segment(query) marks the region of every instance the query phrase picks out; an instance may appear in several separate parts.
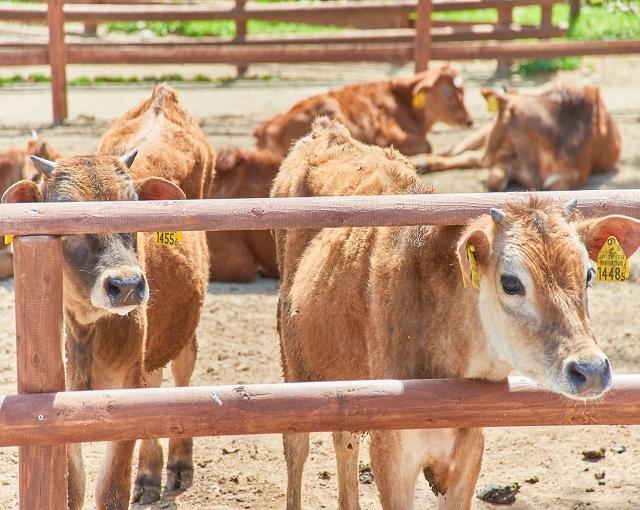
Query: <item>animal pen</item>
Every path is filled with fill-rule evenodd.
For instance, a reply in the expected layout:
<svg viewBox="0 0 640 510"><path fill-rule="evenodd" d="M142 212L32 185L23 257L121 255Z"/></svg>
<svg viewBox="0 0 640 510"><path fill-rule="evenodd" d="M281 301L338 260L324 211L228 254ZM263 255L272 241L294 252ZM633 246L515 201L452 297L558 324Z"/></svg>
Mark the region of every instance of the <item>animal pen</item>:
<svg viewBox="0 0 640 510"><path fill-rule="evenodd" d="M455 379L354 381L65 392L63 355L62 250L60 235L69 234L181 230L234 230L435 224L461 224L509 200L523 200L529 193L327 197L276 199L197 200L190 201L3 204L2 232L16 234L14 245L18 395L0 396L0 446L19 446L19 500L21 509L45 508L55 510L67 509L66 443L175 437L327 431L350 431L413 428L640 424L640 374L615 376L612 390L598 402L577 402L545 390L526 378L512 378L501 384ZM557 200L578 199L578 209L586 216L620 213L640 218L640 190L536 193Z"/></svg>
<svg viewBox="0 0 640 510"><path fill-rule="evenodd" d="M517 39L549 39L565 36L568 27L552 24L552 7L564 0L397 0L390 2L375 0L352 1L332 0L315 3L293 2L261 3L236 0L213 4L184 0L178 4L160 0L145 0L128 3L124 0L47 0L47 4L0 5L0 20L27 23L48 23L49 39L41 42L8 41L0 44L0 66L50 65L54 123L63 122L67 118L66 64L110 64L223 63L236 65L241 72L254 63L347 62L358 61L401 62L415 61L416 71L425 70L430 60L496 59L504 64L514 59L585 55L640 53L640 40L566 41L555 40L531 44ZM157 41L109 42L89 38L79 42L66 42L64 22L84 22L90 33L100 21L141 21L233 20L236 29L234 38L201 38L189 41L166 38ZM333 25L355 29L334 34L277 36L252 36L246 33L248 20L283 21ZM497 22L493 24L446 21L432 21L432 12L490 8L498 10ZM520 25L513 22L512 12L516 6L540 5L541 20L539 25ZM579 0L570 0L573 17L579 13Z"/></svg>

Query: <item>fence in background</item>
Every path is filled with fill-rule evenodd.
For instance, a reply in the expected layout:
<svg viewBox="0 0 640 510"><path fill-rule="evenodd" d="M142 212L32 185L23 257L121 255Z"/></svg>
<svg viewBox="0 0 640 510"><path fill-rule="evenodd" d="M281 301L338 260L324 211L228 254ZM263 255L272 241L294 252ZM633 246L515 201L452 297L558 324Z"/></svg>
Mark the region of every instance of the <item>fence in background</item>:
<svg viewBox="0 0 640 510"><path fill-rule="evenodd" d="M547 39L564 36L568 27L552 23L552 6L562 0L400 0L386 3L374 0L352 1L331 1L309 4L295 2L266 4L239 0L220 4L168 3L164 0L148 0L131 5L122 0L103 1L99 0L48 0L48 4L0 5L0 20L28 23L49 23L49 40L41 42L7 41L0 44L0 65L50 65L54 123L60 123L67 117L66 64L110 64L223 63L236 65L241 73L252 63L342 62L361 61L415 62L416 71L426 69L429 60L496 59L504 66L514 59L571 55L640 53L640 41L552 41L535 44L514 41L520 39ZM189 40L164 37L154 41L106 42L93 38L70 42L65 41L64 21L83 22L90 34L101 21L234 20L236 35L232 39L208 38ZM254 19L336 25L359 29L321 35L253 36L247 34L247 21ZM498 12L496 24L432 21L432 12L493 8ZM513 23L513 7L538 4L541 10L540 25L520 25ZM571 0L573 14L578 12L579 0Z"/></svg>
<svg viewBox="0 0 640 510"><path fill-rule="evenodd" d="M361 381L65 392L63 350L62 251L60 234L182 230L224 230L432 224L462 224L493 207L530 195L519 193L328 197L273 199L199 200L168 202L130 202L3 204L3 233L18 233L14 241L17 377L19 395L0 396L0 446L19 446L19 494L21 510L43 509L62 510L67 508L66 443L73 442L165 437L343 430L536 425L640 424L640 375L615 376L612 392L596 402L577 404L519 377L501 385L468 380ZM599 191L549 192L538 194L558 201L578 197L578 208L586 216L620 213L640 217L640 190Z"/></svg>

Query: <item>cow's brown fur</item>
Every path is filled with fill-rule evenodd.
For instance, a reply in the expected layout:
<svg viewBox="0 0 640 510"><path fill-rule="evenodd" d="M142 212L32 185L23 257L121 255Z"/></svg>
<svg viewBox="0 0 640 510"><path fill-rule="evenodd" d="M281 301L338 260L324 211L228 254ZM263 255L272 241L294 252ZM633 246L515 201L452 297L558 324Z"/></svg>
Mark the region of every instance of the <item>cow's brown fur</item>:
<svg viewBox="0 0 640 510"><path fill-rule="evenodd" d="M176 91L167 84L159 84L150 97L128 112L112 126L103 136L100 143L100 153L105 154L123 154L135 148L140 152L136 162L145 160L153 171L153 175L168 179L180 187L189 199L203 198L206 185L213 179L215 170L215 152L197 123L179 103ZM171 158L153 151L161 144L171 152ZM175 165L176 160L180 162L179 167Z"/></svg>
<svg viewBox="0 0 640 510"><path fill-rule="evenodd" d="M211 279L215 281L236 282L250 282L258 275L270 278L278 278L274 241L269 231L216 231L207 233L207 240L211 248L210 269ZM241 198L268 197L272 182L283 159L277 154L266 150L253 151L235 148L225 148L218 155L216 166L216 176L204 198Z"/></svg>
<svg viewBox="0 0 640 510"><path fill-rule="evenodd" d="M604 374L588 397L606 389L611 380L607 360L595 344L586 311L587 254L574 225L560 206L534 200L526 204L514 204L496 213L497 222L486 214L466 226L424 226L275 231L275 239L281 276L278 321L285 381L470 377L501 381L515 368L568 395L573 393L565 378L568 359L591 360ZM352 139L344 127L321 119L310 135L297 143L281 166L272 191L273 197L431 193L430 188L416 180L411 164L392 149L370 148ZM483 438L481 429L457 430L373 432L371 439L372 465L384 509L412 509L416 476L424 468L439 495L440 509L469 509L482 458ZM339 433L333 434L338 460L340 508L359 509L357 482L358 435ZM287 509L300 509L301 471L308 451L308 434L287 434L284 439L288 473ZM580 234L590 247L598 236L587 233L619 223L615 230L623 239L622 224L630 232L626 252L631 255L640 243L640 223L624 216L580 224ZM526 267L527 302L504 294L500 285L502 271L517 259ZM469 285L469 264L466 254L468 246L474 245L480 273L480 291ZM529 306L533 315L514 320Z"/></svg>
<svg viewBox="0 0 640 510"><path fill-rule="evenodd" d="M34 155L50 160L56 160L61 156L49 144L49 143L39 138L31 138L27 143L25 148L14 148L0 154L0 195L13 184L23 179L33 179L37 176L37 171L30 161L29 156ZM8 278L13 276L13 259L11 251L8 246L2 243L2 238L0 238L0 279Z"/></svg>
<svg viewBox="0 0 640 510"><path fill-rule="evenodd" d="M620 155L621 141L619 130L607 110L598 88L594 86L578 87L569 83L555 82L544 88L541 92L524 94L511 91L500 93L484 88L482 93L487 99L494 98L500 108L493 125L484 128L443 155L426 157L426 163L421 164L423 171L441 171L453 168L490 168L488 186L491 191L503 191L512 180L526 188L550 190L575 189L584 186L592 173L614 170ZM468 152L475 149L482 149L481 154Z"/></svg>
<svg viewBox="0 0 640 510"><path fill-rule="evenodd" d="M270 149L286 156L292 143L308 133L316 116L326 116L338 120L348 128L354 138L366 143L383 147L392 146L405 155L412 155L431 152L431 147L426 137L433 125L438 122L467 127L473 123L464 103L464 90L458 71L447 65L419 73L409 78L401 78L351 85L303 100L292 107L288 112L278 115L262 124L254 132L258 147ZM417 107L412 101L419 94L424 94L424 106Z"/></svg>

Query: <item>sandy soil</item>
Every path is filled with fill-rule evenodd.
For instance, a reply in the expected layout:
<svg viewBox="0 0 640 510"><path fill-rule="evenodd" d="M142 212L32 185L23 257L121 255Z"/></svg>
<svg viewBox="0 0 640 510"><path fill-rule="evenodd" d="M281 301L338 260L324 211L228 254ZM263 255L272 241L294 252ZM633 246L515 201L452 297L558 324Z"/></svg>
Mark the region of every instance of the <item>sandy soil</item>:
<svg viewBox="0 0 640 510"><path fill-rule="evenodd" d="M487 445L479 484L517 482L523 487L512 509L522 510L553 509L628 510L640 508L640 481L634 468L640 460L640 428L632 427L487 429ZM211 285L199 331L200 356L193 382L198 385L281 381L275 324L276 282L264 280L248 285ZM195 441L196 477L192 488L181 494L165 494L163 500L147 509L283 509L286 478L280 435L248 437L200 438ZM223 87L179 85L182 100L199 117L205 131L217 147L224 144L251 145L251 130L259 121L283 109L297 99L336 84L407 71L405 67L358 65L322 67L262 68L275 77L269 82L239 81ZM640 188L640 173L635 169L639 160L640 110L632 83L637 83L638 59L610 59L592 61L574 78L602 84L604 96L623 132L624 148L620 172L590 181L590 188ZM618 373L640 372L640 316L636 314L634 300L640 296L640 265L634 261L632 281L622 284L596 284L590 302L596 333ZM66 126L40 130L64 154L85 153L94 150L106 125L149 92L147 87L73 88L70 97L71 122ZM0 91L0 150L23 141L31 128L45 126L50 116L47 89L32 87ZM337 508L337 478L330 434L313 434L310 457L304 475L304 509ZM13 321L13 285L11 281L0 283L0 373L0 392L15 392L15 333ZM0 508L16 507L17 453L13 448L0 449ZM482 172L460 171L429 178L442 192L485 191ZM463 65L469 86L469 104L480 122L489 119L477 92L480 84L491 82L491 64ZM97 443L84 446L89 479L89 492L85 508L95 508L92 493L104 445ZM374 484L360 484L362 509L379 510ZM418 480L417 508L434 509L436 504L425 481ZM460 132L440 128L433 136L436 147L448 145L460 137ZM582 461L582 450L607 448L606 458L596 463ZM627 451L617 454L610 449L615 445L624 445ZM486 509L492 506L475 500L474 509ZM367 447L362 449L361 463L368 463ZM525 482L535 476L540 480L535 485ZM601 485L595 475L605 472Z"/></svg>

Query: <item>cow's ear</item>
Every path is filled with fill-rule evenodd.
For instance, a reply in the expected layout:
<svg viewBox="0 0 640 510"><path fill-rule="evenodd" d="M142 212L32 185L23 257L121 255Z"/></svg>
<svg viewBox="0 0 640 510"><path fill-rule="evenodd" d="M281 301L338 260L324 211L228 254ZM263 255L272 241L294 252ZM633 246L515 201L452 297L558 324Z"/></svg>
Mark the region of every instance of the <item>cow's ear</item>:
<svg viewBox="0 0 640 510"><path fill-rule="evenodd" d="M478 272L477 276L478 280L481 278L481 266L485 265L488 259L490 245L488 236L485 230L477 228L465 232L460 239L457 246L457 253L464 284L470 283L476 286L474 282L474 272ZM476 268L471 260L472 256L475 263Z"/></svg>
<svg viewBox="0 0 640 510"><path fill-rule="evenodd" d="M21 203L42 202L43 198L41 190L35 182L28 180L21 180L8 188L4 193L1 199L2 203Z"/></svg>
<svg viewBox="0 0 640 510"><path fill-rule="evenodd" d="M183 200L186 198L184 192L177 186L171 182L165 179L157 177L149 177L135 182L136 191L140 200Z"/></svg>
<svg viewBox="0 0 640 510"><path fill-rule="evenodd" d="M576 229L586 248L590 258L595 261L600 251L610 236L616 237L627 257L633 255L640 246L640 221L633 218L621 215L611 215L606 217L583 220L576 225Z"/></svg>

